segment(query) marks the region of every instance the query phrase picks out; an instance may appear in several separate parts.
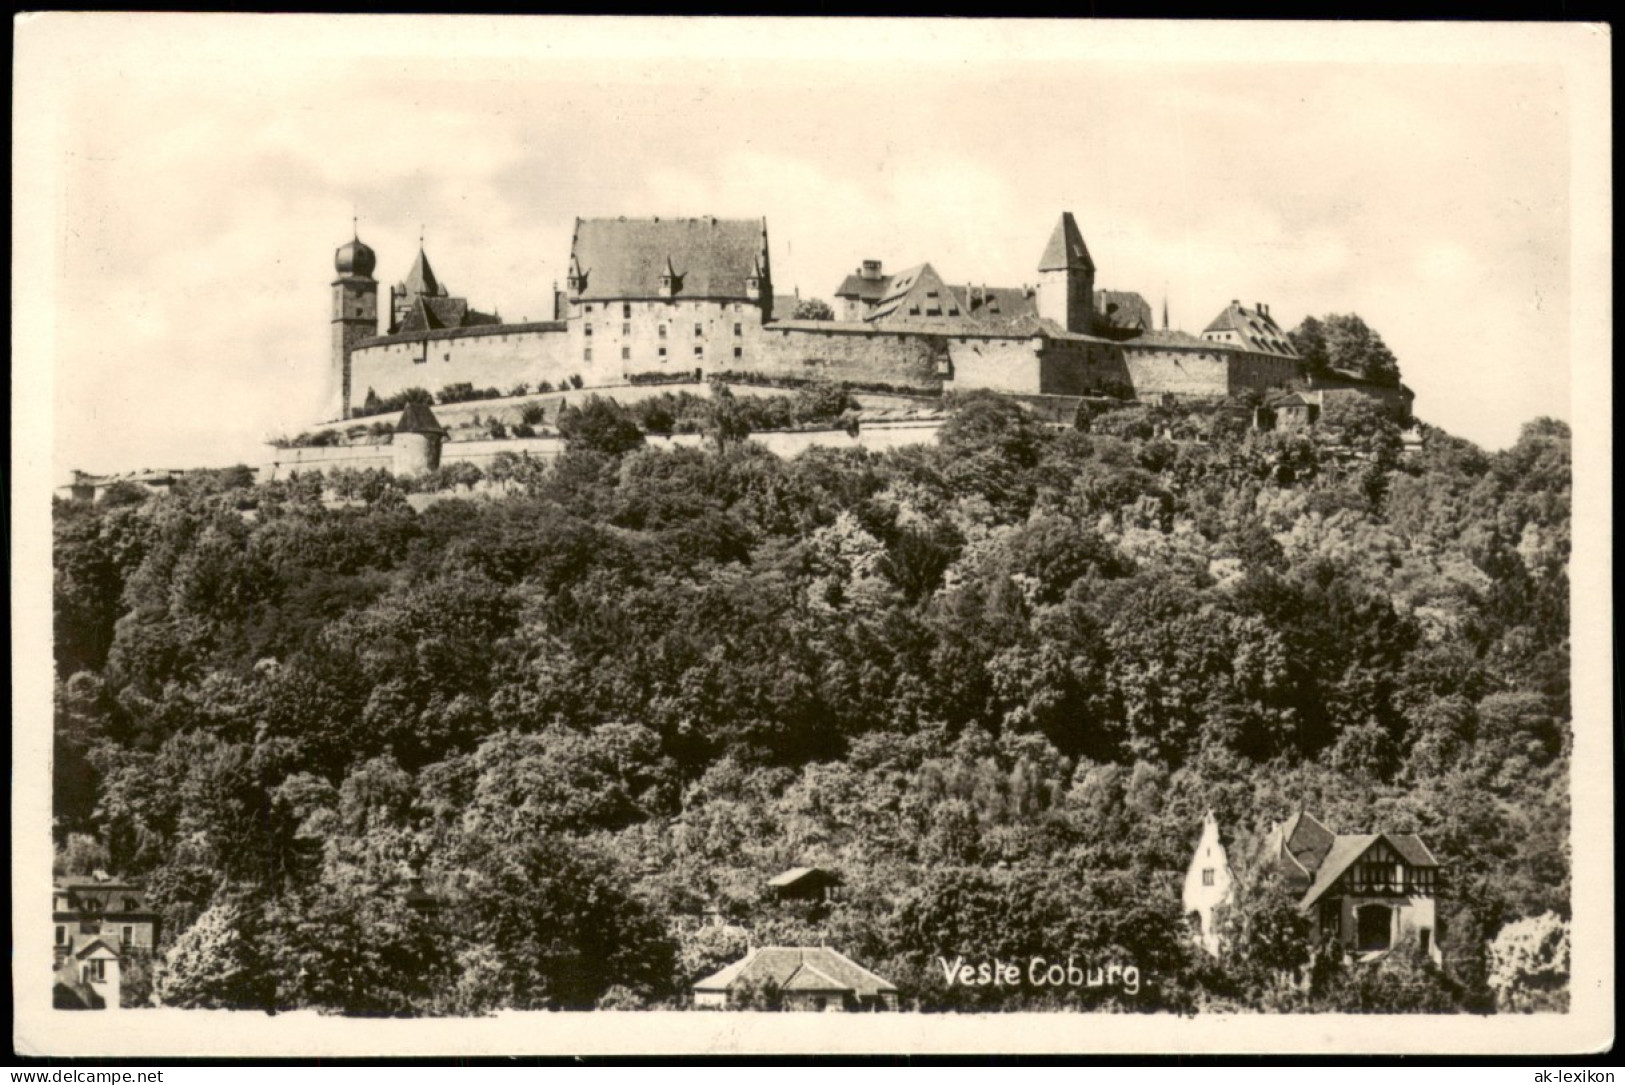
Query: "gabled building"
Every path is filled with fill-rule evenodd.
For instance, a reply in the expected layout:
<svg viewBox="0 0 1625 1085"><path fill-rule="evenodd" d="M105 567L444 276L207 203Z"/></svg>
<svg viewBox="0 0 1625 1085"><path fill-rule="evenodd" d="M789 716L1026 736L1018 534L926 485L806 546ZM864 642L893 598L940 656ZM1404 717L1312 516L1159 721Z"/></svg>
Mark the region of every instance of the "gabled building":
<svg viewBox="0 0 1625 1085"><path fill-rule="evenodd" d="M779 999L786 1010L825 1012L838 1011L893 1010L897 1008L897 986L829 947L761 947L750 950L744 958L693 985L696 1008L722 1009L739 1004L751 994Z"/></svg>
<svg viewBox="0 0 1625 1085"><path fill-rule="evenodd" d="M389 335L413 335L427 332L499 324L499 317L471 309L465 299L450 296L449 289L438 280L422 248L405 280L391 288L391 322Z"/></svg>
<svg viewBox="0 0 1625 1085"><path fill-rule="evenodd" d="M1254 355L1259 357L1298 360L1299 356L1287 335L1271 317L1268 305L1261 302L1250 310L1234 299L1203 331L1202 338L1210 342L1223 344L1245 355Z"/></svg>
<svg viewBox="0 0 1625 1085"><path fill-rule="evenodd" d="M833 872L815 867L796 867L788 870L769 880L767 884L774 898L782 901L793 900L824 903L838 896L841 883L840 877Z"/></svg>
<svg viewBox="0 0 1625 1085"><path fill-rule="evenodd" d="M120 1007L122 972L129 959L154 953L159 929L159 915L147 906L144 892L137 884L100 873L88 878L63 878L53 886L54 956L54 1005L72 1009L116 1009Z"/></svg>
<svg viewBox="0 0 1625 1085"><path fill-rule="evenodd" d="M762 326L773 318L774 302L765 219L659 218L576 219L567 284L570 307L568 352L590 384L617 383L625 374L662 371L696 373L742 367L759 338Z"/></svg>
<svg viewBox="0 0 1625 1085"><path fill-rule="evenodd" d="M1220 839L1219 826L1213 813L1209 810L1204 819L1201 834L1186 873L1182 894L1183 909L1191 922L1191 933L1209 954L1216 956L1220 953L1221 942L1216 923L1216 909L1228 900L1232 889L1233 877L1225 848Z"/></svg>
<svg viewBox="0 0 1625 1085"><path fill-rule="evenodd" d="M1440 963L1436 907L1441 865L1419 836L1409 833L1336 834L1309 813L1300 812L1273 826L1263 842L1262 858L1282 869L1290 885L1302 895L1298 906L1310 917L1316 941L1333 939L1356 958L1375 956L1409 944Z"/></svg>
<svg viewBox="0 0 1625 1085"><path fill-rule="evenodd" d="M59 957L76 944L91 938L102 938L122 952L151 953L157 943L160 919L158 913L147 906L143 888L131 881L101 874L93 877L71 877L57 880L53 887L54 944Z"/></svg>

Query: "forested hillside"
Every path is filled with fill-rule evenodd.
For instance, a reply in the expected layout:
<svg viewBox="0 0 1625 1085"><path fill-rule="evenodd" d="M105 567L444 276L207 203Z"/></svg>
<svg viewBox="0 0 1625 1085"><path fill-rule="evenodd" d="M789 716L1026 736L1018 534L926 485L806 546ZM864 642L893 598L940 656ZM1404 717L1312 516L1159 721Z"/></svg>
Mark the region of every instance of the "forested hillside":
<svg viewBox="0 0 1625 1085"><path fill-rule="evenodd" d="M1312 433L1253 433L1227 411L1123 408L1054 431L992 394L959 398L936 446L773 457L722 424L706 451L646 451L629 417L579 425L557 463L504 471L508 494L449 498L418 513L383 479L345 507L327 507L316 478L255 486L246 471L192 473L173 495L56 505L56 830L64 869L106 868L142 880L162 909L168 961L157 993L180 1006L314 1007L351 1012L472 1012L501 1007L685 1007L687 985L760 944L832 945L898 984L905 1008L1480 1010L1520 1005L1487 948L1509 924L1568 911L1570 439L1563 423L1531 422L1516 445L1493 455L1431 428L1414 456L1378 413L1330 410ZM1407 960L1319 974L1311 993L1279 989L1270 970L1297 958L1290 913L1260 885L1235 910L1235 952L1215 963L1189 944L1178 891L1206 810L1215 811L1238 868L1271 821L1305 807L1340 831L1418 831L1447 868L1440 908L1447 973ZM936 957L963 954L1133 962L1145 977L1141 991L945 989ZM845 891L826 911L765 901L765 880L796 864L839 871ZM413 872L443 906L437 914L407 907Z"/></svg>

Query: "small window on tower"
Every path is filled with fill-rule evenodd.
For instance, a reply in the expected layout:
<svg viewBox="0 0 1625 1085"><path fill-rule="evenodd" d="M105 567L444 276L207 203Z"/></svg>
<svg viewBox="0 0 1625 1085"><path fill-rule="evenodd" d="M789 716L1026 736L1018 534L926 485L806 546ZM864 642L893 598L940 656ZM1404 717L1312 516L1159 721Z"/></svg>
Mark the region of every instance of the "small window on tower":
<svg viewBox="0 0 1625 1085"><path fill-rule="evenodd" d="M733 326L733 334L736 338L742 335L742 324L736 322Z"/></svg>
<svg viewBox="0 0 1625 1085"><path fill-rule="evenodd" d="M628 319L630 318L632 311L632 307L630 303L623 303L623 318Z"/></svg>
<svg viewBox="0 0 1625 1085"><path fill-rule="evenodd" d="M631 327L630 323L623 323L621 329L621 335L626 336L631 334Z"/></svg>
<svg viewBox="0 0 1625 1085"><path fill-rule="evenodd" d="M743 348L737 346L733 348L733 356L736 360L741 359L743 355Z"/></svg>
<svg viewBox="0 0 1625 1085"><path fill-rule="evenodd" d="M585 324L583 334L587 337L591 337L593 334L593 326L590 322Z"/></svg>
<svg viewBox="0 0 1625 1085"><path fill-rule="evenodd" d="M622 360L630 360L631 354L630 347L621 347L621 356Z"/></svg>
<svg viewBox="0 0 1625 1085"><path fill-rule="evenodd" d="M695 323L694 328L694 334L697 338L703 336L703 324L699 323Z"/></svg>
<svg viewBox="0 0 1625 1085"><path fill-rule="evenodd" d="M703 345L696 345L694 348L694 356L697 358L703 358L704 350Z"/></svg>
<svg viewBox="0 0 1625 1085"><path fill-rule="evenodd" d="M667 358L667 348L661 345L658 349L657 356L663 360Z"/></svg>
<svg viewBox="0 0 1625 1085"><path fill-rule="evenodd" d="M591 347L585 347L583 354L583 360L590 363L593 359L593 351Z"/></svg>
<svg viewBox="0 0 1625 1085"><path fill-rule="evenodd" d="M667 326L661 323L658 327L658 337L664 339L667 335Z"/></svg>
<svg viewBox="0 0 1625 1085"><path fill-rule="evenodd" d="M1202 872L1202 885L1205 887L1212 887L1215 883L1215 872L1213 868L1205 868Z"/></svg>

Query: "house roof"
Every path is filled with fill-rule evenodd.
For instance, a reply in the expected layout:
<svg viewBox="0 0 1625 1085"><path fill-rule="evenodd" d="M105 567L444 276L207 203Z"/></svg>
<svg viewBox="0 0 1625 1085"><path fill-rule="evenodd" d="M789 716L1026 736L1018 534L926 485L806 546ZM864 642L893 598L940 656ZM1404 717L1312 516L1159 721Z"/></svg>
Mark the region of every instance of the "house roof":
<svg viewBox="0 0 1625 1085"><path fill-rule="evenodd" d="M572 250L572 271L587 278L579 298L587 300L660 296L661 277L669 263L682 272L682 295L688 297L746 299L746 280L758 274L767 279L768 259L765 219L720 219L704 217L667 219L577 219Z"/></svg>
<svg viewBox="0 0 1625 1085"><path fill-rule="evenodd" d="M725 991L742 982L774 984L782 990L850 992L860 997L872 997L879 993L897 991L896 986L829 947L760 947L751 950L743 959L692 985L695 991Z"/></svg>
<svg viewBox="0 0 1625 1085"><path fill-rule="evenodd" d="M1142 335L1125 341L1125 346L1170 347L1174 348L1211 350L1226 349L1226 345L1207 340L1180 330L1149 329Z"/></svg>
<svg viewBox="0 0 1625 1085"><path fill-rule="evenodd" d="M1155 327L1154 313L1148 301L1135 291L1096 290L1094 301L1097 313L1103 318L1115 326L1123 328L1138 328L1148 332Z"/></svg>
<svg viewBox="0 0 1625 1085"><path fill-rule="evenodd" d="M885 295L892 276L883 276L876 278L866 278L860 273L853 273L846 276L833 294L838 298L858 298L871 301L877 300Z"/></svg>
<svg viewBox="0 0 1625 1085"><path fill-rule="evenodd" d="M1278 326L1270 315L1261 309L1250 309L1233 300L1204 330L1204 334L1226 332L1234 333L1243 349L1256 353L1268 353L1295 358L1297 354L1285 332Z"/></svg>
<svg viewBox="0 0 1625 1085"><path fill-rule="evenodd" d="M770 879L767 884L774 887L784 887L792 885L812 875L818 875L825 878L836 879L837 875L821 868L813 867L796 867L788 870Z"/></svg>
<svg viewBox="0 0 1625 1085"><path fill-rule="evenodd" d="M404 409L394 431L398 433L437 433L443 435L447 432L437 419L428 405L421 403L410 403Z"/></svg>
<svg viewBox="0 0 1625 1085"><path fill-rule="evenodd" d="M496 316L470 309L465 299L441 296L435 297L418 295L413 297L409 307L392 334L399 335L413 335L432 331L458 329L463 327L496 325L501 323Z"/></svg>
<svg viewBox="0 0 1625 1085"><path fill-rule="evenodd" d="M448 289L439 282L430 265L425 252L421 248L403 285L409 293L434 297L447 295Z"/></svg>
<svg viewBox="0 0 1625 1085"><path fill-rule="evenodd" d="M103 959L115 959L119 957L118 952L104 940L100 937L96 937L75 948L74 957L81 960L99 956Z"/></svg>
<svg viewBox="0 0 1625 1085"><path fill-rule="evenodd" d="M1045 247L1038 266L1039 271L1073 269L1094 271L1095 267L1073 216L1070 212L1063 212Z"/></svg>
<svg viewBox="0 0 1625 1085"><path fill-rule="evenodd" d="M1354 863L1379 841L1383 841L1393 848L1409 866L1437 869L1440 864L1417 834L1384 833L1364 834L1334 834L1310 814L1300 811L1283 823L1276 825L1266 838L1266 848L1275 852L1282 862L1290 861L1306 874L1308 884L1299 906L1307 908L1323 896Z"/></svg>

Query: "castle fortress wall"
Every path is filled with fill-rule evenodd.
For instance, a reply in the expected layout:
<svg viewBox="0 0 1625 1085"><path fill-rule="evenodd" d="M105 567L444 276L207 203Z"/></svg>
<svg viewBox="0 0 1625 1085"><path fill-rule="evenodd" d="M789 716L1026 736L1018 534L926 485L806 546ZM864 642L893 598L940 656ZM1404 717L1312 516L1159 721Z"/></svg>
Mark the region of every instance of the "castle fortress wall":
<svg viewBox="0 0 1625 1085"><path fill-rule="evenodd" d="M832 321L786 321L763 326L753 358L748 351L742 367L765 376L838 381L875 382L922 388L938 388L950 369L949 345L945 336L912 332L884 332L868 324Z"/></svg>
<svg viewBox="0 0 1625 1085"><path fill-rule="evenodd" d="M575 303L569 324L567 354L571 373L579 372L589 383L613 384L624 374L669 371L676 375L689 370L722 371L740 368L757 350L762 329L762 310L757 303L745 300L678 298L628 298Z"/></svg>
<svg viewBox="0 0 1625 1085"><path fill-rule="evenodd" d="M416 386L434 393L446 385L466 382L477 388L493 387L504 393L521 383L534 385L544 380L557 384L581 370L568 360L567 335L562 321L511 325L492 325L415 335L372 338L351 351L351 408L363 406L370 390L382 399Z"/></svg>

